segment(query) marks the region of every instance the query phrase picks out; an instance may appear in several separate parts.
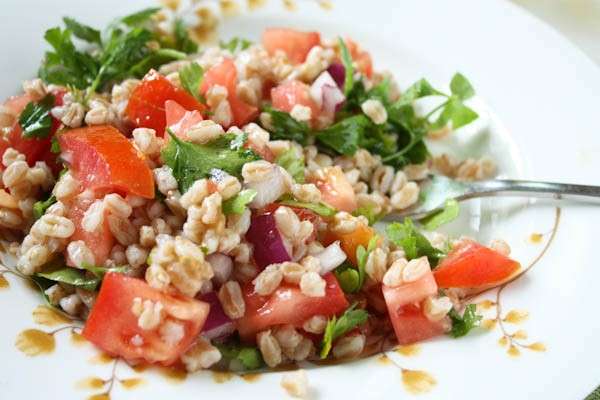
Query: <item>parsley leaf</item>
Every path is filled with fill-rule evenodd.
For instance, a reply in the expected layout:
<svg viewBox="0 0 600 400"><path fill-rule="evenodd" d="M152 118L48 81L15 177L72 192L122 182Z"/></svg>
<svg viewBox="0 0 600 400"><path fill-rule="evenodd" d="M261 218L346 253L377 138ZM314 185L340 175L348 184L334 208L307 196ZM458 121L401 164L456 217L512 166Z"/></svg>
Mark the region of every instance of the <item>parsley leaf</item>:
<svg viewBox="0 0 600 400"><path fill-rule="evenodd" d="M174 25L175 49L176 49L188 54L196 53L198 50L198 44L190 38L188 30L183 22L180 18L176 18Z"/></svg>
<svg viewBox="0 0 600 400"><path fill-rule="evenodd" d="M62 268L47 272L39 272L35 275L55 282L57 282L68 284L85 290L94 291L98 286L101 280L97 277L90 277L86 276L84 271L70 267Z"/></svg>
<svg viewBox="0 0 600 400"><path fill-rule="evenodd" d="M203 100L200 94L200 86L202 82L204 71L202 67L196 62L192 62L191 64L183 68L179 72L179 76L181 84L184 89L198 100L202 102Z"/></svg>
<svg viewBox="0 0 600 400"><path fill-rule="evenodd" d="M290 147L289 149L278 156L275 162L282 167L291 175L295 182L300 183L305 183L305 170L304 155L294 147Z"/></svg>
<svg viewBox="0 0 600 400"><path fill-rule="evenodd" d="M147 8L120 18L120 22L124 23L126 25L131 27L138 26L142 24L147 22L151 18L162 8L158 7L150 7L152 8Z"/></svg>
<svg viewBox="0 0 600 400"><path fill-rule="evenodd" d="M466 100L474 96L475 92L472 86L465 76L460 73L456 73L453 77L450 84L451 93L456 96L461 100Z"/></svg>
<svg viewBox="0 0 600 400"><path fill-rule="evenodd" d="M242 214L246 208L249 203L256 197L257 191L253 189L244 189L235 196L223 202L222 206L222 210L223 214L227 215L234 214Z"/></svg>
<svg viewBox="0 0 600 400"><path fill-rule="evenodd" d="M248 48L252 45L251 41L244 38L235 37L227 41L219 41L219 45L221 49L227 50L234 54L240 51L246 50Z"/></svg>
<svg viewBox="0 0 600 400"><path fill-rule="evenodd" d="M43 201L38 201L34 203L33 208L33 215L35 220L37 220L43 216L48 208L52 205L57 202L56 196L52 195L49 198Z"/></svg>
<svg viewBox="0 0 600 400"><path fill-rule="evenodd" d="M336 209L322 202L316 203L312 203L299 201L290 196L286 196L279 200L278 201L279 204L285 205L293 207L304 208L308 209L323 217L333 217L337 213Z"/></svg>
<svg viewBox="0 0 600 400"><path fill-rule="evenodd" d="M61 153L61 149L60 144L57 138L56 134L52 137L51 142L51 152L55 154L59 154Z"/></svg>
<svg viewBox="0 0 600 400"><path fill-rule="evenodd" d="M131 270L131 267L127 265L119 266L112 267L108 268L85 264L83 264L82 269L89 271L97 277L102 279L106 273L111 272L121 273L125 273Z"/></svg>
<svg viewBox="0 0 600 400"><path fill-rule="evenodd" d="M333 342L356 327L366 322L368 318L368 313L364 310L355 310L357 303L355 303L349 307L339 319L334 316L327 323L321 345L320 357L323 359L327 357L332 347Z"/></svg>
<svg viewBox="0 0 600 400"><path fill-rule="evenodd" d="M358 267L359 285L358 289L359 291L362 287L366 278L366 265L368 258L369 254L376 248L379 237L375 234L369 241L368 245L366 249L361 245L358 246L356 252L356 256Z"/></svg>
<svg viewBox="0 0 600 400"><path fill-rule="evenodd" d="M470 304L466 306L466 307L462 316L458 314L455 309L451 310L448 315L450 316L452 323L452 327L449 333L452 337L456 338L464 336L468 334L470 330L474 328L479 326L482 316L476 313L476 304Z"/></svg>
<svg viewBox="0 0 600 400"><path fill-rule="evenodd" d="M272 127L271 134L271 140L293 140L305 146L311 131L309 127L306 123L298 121L291 117L290 114L267 107L264 111L270 114Z"/></svg>
<svg viewBox="0 0 600 400"><path fill-rule="evenodd" d="M38 72L39 77L46 82L66 86L72 86L78 89L84 89L89 86L98 72L98 61L88 54L77 50L71 39L71 31L67 29L61 30L58 26L47 30L44 36L45 40L52 46L53 51L46 52L45 58Z"/></svg>
<svg viewBox="0 0 600 400"><path fill-rule="evenodd" d="M19 123L22 129L22 136L27 139L38 138L46 138L50 133L52 125L52 116L50 115L50 111L54 105L55 99L52 94L48 94L41 100L37 103L29 102L19 117Z"/></svg>
<svg viewBox="0 0 600 400"><path fill-rule="evenodd" d="M436 229L443 225L448 223L452 221L457 218L460 212L460 208L458 202L453 199L448 199L445 204L443 209L435 213L424 218L419 221L423 226L427 230L431 231Z"/></svg>
<svg viewBox="0 0 600 400"><path fill-rule="evenodd" d="M366 249L363 245L358 246L356 252L357 266L356 268L347 262L336 268L334 272L342 288L345 293L356 293L360 291L366 279L366 269L365 269L369 254L376 248L379 238L376 234L370 240Z"/></svg>
<svg viewBox="0 0 600 400"><path fill-rule="evenodd" d="M63 21L68 29L78 38L87 42L96 44L101 45L101 35L99 31L87 25L81 23L72 18L68 17L64 17Z"/></svg>
<svg viewBox="0 0 600 400"><path fill-rule="evenodd" d="M444 127L450 122L452 122L452 128L457 129L468 124L478 118L478 114L470 108L464 105L461 100L457 97L452 96L445 104L442 112L439 116L437 120L433 123L432 128L437 129Z"/></svg>
<svg viewBox="0 0 600 400"><path fill-rule="evenodd" d="M444 256L443 252L433 247L426 237L416 230L411 219L406 219L404 223L396 222L391 224L386 228L386 232L390 241L391 241L396 245L402 247L406 254L406 258L409 260L426 256L428 257L431 267L436 266L440 259Z"/></svg>
<svg viewBox="0 0 600 400"><path fill-rule="evenodd" d="M220 169L239 178L243 165L248 162L260 159L253 151L238 146L236 139L238 135L234 134L227 134L205 145L200 145L183 141L168 130L171 139L166 147L162 152L162 157L165 163L173 170L173 174L178 183L180 191L184 193L196 180L210 176L212 169Z"/></svg>
<svg viewBox="0 0 600 400"><path fill-rule="evenodd" d="M362 206L355 210L352 214L355 216L359 216L361 215L367 218L369 225L372 225L379 221L384 215L384 212L376 213L375 210L375 206L372 204L368 204L363 206Z"/></svg>
<svg viewBox="0 0 600 400"><path fill-rule="evenodd" d="M318 142L330 149L340 154L347 155L354 155L359 148L361 140L365 135L365 130L372 124L366 116L361 114L346 118L325 129L318 132L316 137Z"/></svg>
<svg viewBox="0 0 600 400"><path fill-rule="evenodd" d="M228 362L229 369L234 370L239 370L240 368L244 370L253 370L258 369L264 366L264 362L261 353L256 347L244 346L238 343L234 342L230 343L217 344L215 345L219 350L222 356L222 359Z"/></svg>
<svg viewBox="0 0 600 400"><path fill-rule="evenodd" d="M343 39L338 37L338 42L340 47L341 55L341 59L345 69L344 88L344 94L347 95L351 92L354 84L354 70L353 61L349 51Z"/></svg>

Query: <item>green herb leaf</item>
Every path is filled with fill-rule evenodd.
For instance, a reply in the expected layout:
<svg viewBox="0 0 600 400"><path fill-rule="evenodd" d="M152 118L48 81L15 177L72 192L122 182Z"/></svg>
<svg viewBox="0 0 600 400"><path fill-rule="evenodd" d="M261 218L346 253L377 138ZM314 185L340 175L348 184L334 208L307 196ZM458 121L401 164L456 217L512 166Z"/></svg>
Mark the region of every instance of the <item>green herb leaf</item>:
<svg viewBox="0 0 600 400"><path fill-rule="evenodd" d="M272 127L271 136L271 140L292 140L304 145L308 144L306 143L311 131L309 127L306 123L298 121L291 117L290 114L267 107L263 111L270 114Z"/></svg>
<svg viewBox="0 0 600 400"><path fill-rule="evenodd" d="M360 146L361 139L365 136L365 132L372 124L368 118L364 115L356 115L344 119L325 129L318 132L316 137L318 142L330 149L340 154L347 155L354 155Z"/></svg>
<svg viewBox="0 0 600 400"><path fill-rule="evenodd" d="M396 107L399 107L410 104L416 100L422 98L435 95L439 96L443 96L448 97L445 94L435 89L426 79L421 79L412 85L403 93L401 97L396 104Z"/></svg>
<svg viewBox="0 0 600 400"><path fill-rule="evenodd" d="M132 76L140 78L144 76L150 69L157 69L163 64L178 60L183 60L188 56L184 53L170 48L162 48L148 54L136 64L131 66L128 71L124 72L124 76Z"/></svg>
<svg viewBox="0 0 600 400"><path fill-rule="evenodd" d="M453 199L448 199L445 204L443 209L435 213L424 218L419 221L423 226L427 230L431 231L436 229L443 225L447 224L457 218L460 212L460 208L458 202Z"/></svg>
<svg viewBox="0 0 600 400"><path fill-rule="evenodd" d="M34 203L33 207L33 211L34 219L37 220L43 216L48 208L52 205L57 202L56 196L52 195L49 198L43 201L38 201Z"/></svg>
<svg viewBox="0 0 600 400"><path fill-rule="evenodd" d="M61 153L61 149L60 144L56 135L56 134L52 137L51 142L51 152L55 154L59 154Z"/></svg>
<svg viewBox="0 0 600 400"><path fill-rule="evenodd" d="M19 117L19 123L22 129L22 136L27 139L38 138L46 138L50 133L52 125L52 118L50 111L54 105L55 100L53 94L49 94L37 103L29 102Z"/></svg>
<svg viewBox="0 0 600 400"><path fill-rule="evenodd" d="M349 262L345 262L335 269L334 273L344 293L350 294L358 292L360 288L360 282L359 273Z"/></svg>
<svg viewBox="0 0 600 400"><path fill-rule="evenodd" d="M188 54L196 53L198 50L198 45L190 36L187 28L181 18L176 18L174 25L175 49L176 49Z"/></svg>
<svg viewBox="0 0 600 400"><path fill-rule="evenodd" d="M349 307L339 319L334 316L327 323L321 345L321 350L320 355L322 359L326 358L331 350L333 342L356 327L366 322L368 318L368 313L364 310L355 310L357 303L355 303Z"/></svg>
<svg viewBox="0 0 600 400"><path fill-rule="evenodd" d="M476 313L476 304L470 304L466 306L464 313L461 317L456 310L452 309L448 315L450 316L452 323L452 327L450 332L450 336L456 338L464 336L468 334L470 330L479 326L482 317Z"/></svg>
<svg viewBox="0 0 600 400"><path fill-rule="evenodd" d="M290 196L280 198L277 203L288 206L308 209L323 217L332 217L336 214L337 210L334 208L322 202L316 203L312 203L299 201Z"/></svg>
<svg viewBox="0 0 600 400"><path fill-rule="evenodd" d="M347 95L351 92L354 84L354 70L353 61L350 53L343 39L338 37L338 42L340 47L341 53L341 60L345 68L344 89L344 94Z"/></svg>
<svg viewBox="0 0 600 400"><path fill-rule="evenodd" d="M35 275L52 281L68 284L85 290L94 291L98 286L101 280L97 277L86 277L84 272L75 268L67 267L58 269L48 272L40 272Z"/></svg>
<svg viewBox="0 0 600 400"><path fill-rule="evenodd" d="M101 36L100 31L87 25L81 23L72 18L68 17L64 17L63 20L67 28L72 31L73 35L84 41L101 45Z"/></svg>
<svg viewBox="0 0 600 400"><path fill-rule="evenodd" d="M251 41L244 38L234 37L228 41L219 41L219 45L222 49L227 50L234 54L240 51L246 50L248 48L252 45Z"/></svg>
<svg viewBox="0 0 600 400"><path fill-rule="evenodd" d="M77 50L71 39L71 31L67 29L63 30L57 27L47 30L44 36L45 40L51 45L54 51L47 52L38 72L39 77L46 82L66 86L72 86L78 89L85 89L94 79L98 71L99 67L98 61L88 54Z"/></svg>
<svg viewBox="0 0 600 400"><path fill-rule="evenodd" d="M185 192L196 180L208 177L212 169L220 169L239 178L243 165L248 162L260 159L252 150L237 147L235 139L238 135L232 134L227 134L205 145L200 145L183 141L168 130L172 139L162 152L162 157L164 161L173 171L174 176L178 182L181 193Z"/></svg>
<svg viewBox="0 0 600 400"><path fill-rule="evenodd" d="M450 84L451 93L456 96L461 100L466 100L474 96L475 92L474 88L472 86L465 76L460 73L456 73L453 77Z"/></svg>
<svg viewBox="0 0 600 400"><path fill-rule="evenodd" d="M253 370L261 368L264 364L262 356L260 352L257 348L253 347L243 347L238 353L237 357L241 362L247 370Z"/></svg>
<svg viewBox="0 0 600 400"><path fill-rule="evenodd" d="M126 25L132 27L138 26L145 23L157 13L162 8L158 7L153 7L151 8L147 8L137 12L133 13L121 18L120 21Z"/></svg>
<svg viewBox="0 0 600 400"><path fill-rule="evenodd" d="M362 206L355 210L352 214L355 216L363 216L367 218L369 225L373 225L381 219L384 215L383 211L379 213L375 212L375 206L372 204L367 204L366 206Z"/></svg>
<svg viewBox="0 0 600 400"><path fill-rule="evenodd" d="M295 182L300 183L305 183L305 170L304 155L294 147L291 147L276 158L276 163L282 167L291 175Z"/></svg>
<svg viewBox="0 0 600 400"><path fill-rule="evenodd" d="M223 214L227 215L234 214L242 214L247 207L247 205L257 196L257 191L253 189L244 189L235 196L223 202L222 206L222 210Z"/></svg>
<svg viewBox="0 0 600 400"><path fill-rule="evenodd" d="M118 266L108 268L85 264L83 264L82 269L86 270L92 273L98 278L103 279L104 275L109 272L124 273L128 273L131 269L130 265Z"/></svg>
<svg viewBox="0 0 600 400"><path fill-rule="evenodd" d="M376 248L379 237L375 234L370 240L366 249L361 245L357 246L356 255L359 281L358 290L361 289L366 279L366 265L368 258L369 254Z"/></svg>
<svg viewBox="0 0 600 400"><path fill-rule="evenodd" d="M398 246L402 247L406 254L406 258L409 260L422 257L427 256L432 267L436 266L439 261L445 254L441 251L433 247L426 237L416 230L411 219L406 219L404 223L396 222L389 225L386 229L388 239Z"/></svg>
<svg viewBox="0 0 600 400"><path fill-rule="evenodd" d="M464 105L461 100L456 97L451 97L445 105L442 112L432 126L432 128L437 129L444 127L450 122L452 122L452 128L457 129L468 124L478 118L478 114L470 108Z"/></svg>
<svg viewBox="0 0 600 400"><path fill-rule="evenodd" d="M202 82L204 71L202 67L198 63L192 62L191 64L183 68L179 72L179 76L182 87L189 93L197 99L202 102L203 100L200 94L200 86Z"/></svg>

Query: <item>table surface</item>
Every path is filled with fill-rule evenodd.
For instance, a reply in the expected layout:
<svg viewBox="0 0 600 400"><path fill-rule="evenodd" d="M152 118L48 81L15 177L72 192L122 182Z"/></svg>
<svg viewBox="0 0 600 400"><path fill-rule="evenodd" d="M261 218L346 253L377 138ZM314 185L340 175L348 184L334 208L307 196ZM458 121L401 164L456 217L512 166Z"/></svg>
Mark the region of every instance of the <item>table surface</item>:
<svg viewBox="0 0 600 400"><path fill-rule="evenodd" d="M600 0L510 0L514 3L524 8L558 30L572 42L581 49L600 66Z"/></svg>

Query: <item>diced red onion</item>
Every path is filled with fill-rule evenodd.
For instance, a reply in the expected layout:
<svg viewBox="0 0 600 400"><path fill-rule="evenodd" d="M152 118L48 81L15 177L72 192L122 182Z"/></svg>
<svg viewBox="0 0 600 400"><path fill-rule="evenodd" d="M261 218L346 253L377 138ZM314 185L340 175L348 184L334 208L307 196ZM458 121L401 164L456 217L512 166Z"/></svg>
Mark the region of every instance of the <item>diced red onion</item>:
<svg viewBox="0 0 600 400"><path fill-rule="evenodd" d="M210 311L202 330L201 334L208 339L222 338L229 335L235 331L235 324L225 313L217 296L216 292L210 292L200 297L200 299L210 305Z"/></svg>
<svg viewBox="0 0 600 400"><path fill-rule="evenodd" d="M336 83L339 88L343 87L344 86L345 76L345 68L342 64L338 63L332 63L327 70L327 71L331 76Z"/></svg>
<svg viewBox="0 0 600 400"><path fill-rule="evenodd" d="M321 252L315 255L316 258L319 259L321 268L320 273L322 275L330 272L340 265L345 261L347 257L344 251L341 249L339 241L336 241L327 247Z"/></svg>
<svg viewBox="0 0 600 400"><path fill-rule="evenodd" d="M214 253L207 256L206 260L211 264L214 274L214 278L216 282L220 285L226 282L231 274L233 267L233 263L232 259L228 256L224 254L220 253Z"/></svg>
<svg viewBox="0 0 600 400"><path fill-rule="evenodd" d="M264 215L253 216L250 227L246 234L246 240L253 244L253 257L258 267L263 268L274 263L279 263L292 260L285 247L283 239L276 226L275 217L271 214L262 214Z"/></svg>
<svg viewBox="0 0 600 400"><path fill-rule="evenodd" d="M326 71L323 71L317 78L310 87L310 95L321 110L325 113L331 115L342 105L345 100L345 96L344 95L330 74Z"/></svg>
<svg viewBox="0 0 600 400"><path fill-rule="evenodd" d="M254 199L249 205L252 208L262 208L276 200L288 191L288 182L287 184L286 179L279 166L273 165L273 167L269 173L263 178L260 181L250 182L246 184L247 188L254 189L257 193Z"/></svg>

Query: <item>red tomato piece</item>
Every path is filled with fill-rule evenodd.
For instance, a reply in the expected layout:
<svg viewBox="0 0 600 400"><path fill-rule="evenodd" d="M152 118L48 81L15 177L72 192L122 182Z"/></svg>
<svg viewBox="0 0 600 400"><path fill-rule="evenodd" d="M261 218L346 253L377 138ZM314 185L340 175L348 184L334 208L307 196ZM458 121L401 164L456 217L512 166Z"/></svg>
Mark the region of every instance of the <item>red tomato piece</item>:
<svg viewBox="0 0 600 400"><path fill-rule="evenodd" d="M262 37L262 44L270 55L274 55L277 50L283 51L292 63L299 64L305 61L310 50L321 43L320 34L317 32L304 32L286 28L269 28L264 31Z"/></svg>
<svg viewBox="0 0 600 400"><path fill-rule="evenodd" d="M342 170L338 165L334 167L329 167L325 169L325 178L317 180L313 182L319 189L322 195L323 201L331 205L338 210L349 212L353 212L357 207L357 202L354 190L348 181Z"/></svg>
<svg viewBox="0 0 600 400"><path fill-rule="evenodd" d="M315 102L310 95L310 89L308 85L295 79L294 81L286 81L271 90L271 96L272 104L275 109L289 113L291 112L295 105L300 105L308 107L311 109L311 118L313 119L317 117L320 111L319 107Z"/></svg>
<svg viewBox="0 0 600 400"><path fill-rule="evenodd" d="M99 294L84 327L83 336L108 354L122 357L128 361L132 362L143 360L149 363L159 363L165 365L170 365L178 361L181 355L191 346L198 335L205 321L209 311L209 304L197 300L181 296L164 293L151 287L143 280L116 273L108 273L104 278ZM138 325L138 318L131 312L133 301L137 297L143 301L148 300L162 303L166 321L183 327L184 335L176 344L166 342L161 335L158 328L151 330L143 330Z"/></svg>
<svg viewBox="0 0 600 400"><path fill-rule="evenodd" d="M373 72L373 67L372 60L370 54L366 51L360 49L358 45L354 41L349 38L348 37L345 41L347 47L353 60L357 64L358 70L371 79Z"/></svg>
<svg viewBox="0 0 600 400"><path fill-rule="evenodd" d="M434 271L434 277L439 287L444 288L477 288L479 289L499 284L511 278L520 270L520 263L505 256L492 249L469 240L462 243L451 251L447 257L443 260Z"/></svg>
<svg viewBox="0 0 600 400"><path fill-rule="evenodd" d="M215 85L219 85L225 87L228 92L228 100L233 116L233 120L231 125L242 126L254 120L258 115L258 108L247 104L237 97L237 71L233 60L226 58L223 62L214 66L207 71L204 76L201 88L201 92L204 96L210 88Z"/></svg>
<svg viewBox="0 0 600 400"><path fill-rule="evenodd" d="M411 304L398 308L393 315L390 312L390 316L399 345L407 345L429 339L430 338L444 334L446 331L446 322L443 320L435 322L430 321L423 313L419 306Z"/></svg>
<svg viewBox="0 0 600 400"><path fill-rule="evenodd" d="M270 296L260 296L254 293L254 285L249 283L243 288L246 307L246 313L237 323L238 330L242 339L250 342L255 341L255 334L272 326L283 324L291 324L295 326L300 326L309 318L315 315L324 315L328 317L342 313L348 306L348 302L334 275L329 273L323 276L326 281L326 293L324 297L310 297L302 294L298 286L283 284Z"/></svg>
<svg viewBox="0 0 600 400"><path fill-rule="evenodd" d="M445 326L443 322L432 322L427 319L418 305L429 296L434 296L437 292L437 286L432 273L428 272L427 274L415 282L407 283L397 287L389 287L382 284L382 289L388 311L389 316L400 344L408 344L427 339L440 334L444 332Z"/></svg>
<svg viewBox="0 0 600 400"><path fill-rule="evenodd" d="M75 225L75 232L70 238L71 241L75 241L82 240L86 245L94 254L95 262L96 266L103 266L108 258L114 243L114 238L109 228L107 219L105 218L103 224L94 232L88 232L82 228L81 223L85 212L96 198L92 196L78 195L69 210L68 217ZM67 264L71 266L75 265L67 256Z"/></svg>
<svg viewBox="0 0 600 400"><path fill-rule="evenodd" d="M75 175L84 185L88 189L103 189L128 193L150 199L154 197L154 181L151 170L147 165L144 156L136 150L129 140L114 127L106 125L101 125L70 130L58 136L64 159L68 161Z"/></svg>
<svg viewBox="0 0 600 400"><path fill-rule="evenodd" d="M189 111L182 107L176 102L172 100L168 100L165 102L166 118L166 127L171 129L176 136L183 139L187 139L186 132L195 125L203 120L202 115L197 110ZM170 136L166 134L165 139L169 140Z"/></svg>
<svg viewBox="0 0 600 400"><path fill-rule="evenodd" d="M143 127L155 129L157 135L163 136L166 124L166 115L165 104L167 100L173 100L187 110L196 110L203 113L205 106L199 102L191 95L184 90L179 88L174 85L166 78L154 70L151 70L138 85L133 91L129 100L126 110L127 116L136 127Z"/></svg>

